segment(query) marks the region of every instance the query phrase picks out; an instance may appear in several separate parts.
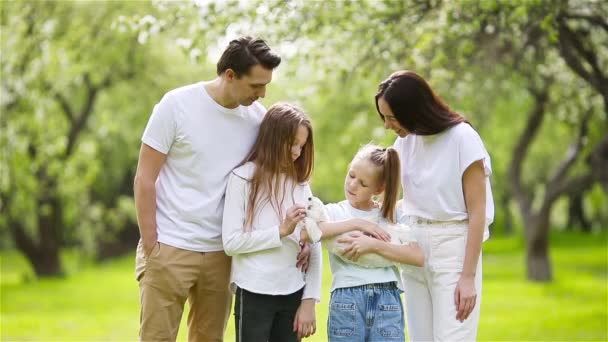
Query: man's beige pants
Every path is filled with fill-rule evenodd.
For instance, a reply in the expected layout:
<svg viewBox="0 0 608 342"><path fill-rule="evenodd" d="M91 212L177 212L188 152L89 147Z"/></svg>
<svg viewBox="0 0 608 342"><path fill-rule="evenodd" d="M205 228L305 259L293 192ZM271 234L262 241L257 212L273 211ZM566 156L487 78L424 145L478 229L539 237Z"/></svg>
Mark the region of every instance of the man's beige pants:
<svg viewBox="0 0 608 342"><path fill-rule="evenodd" d="M141 341L176 341L185 302L188 298L190 305L190 311L188 317L188 340L192 342L222 341L231 307L232 296L229 287L231 260L223 251L215 252L194 252L177 248L158 242L148 257L144 257L143 246L140 239L136 255L136 278L139 282L140 294L140 330L139 335Z"/></svg>

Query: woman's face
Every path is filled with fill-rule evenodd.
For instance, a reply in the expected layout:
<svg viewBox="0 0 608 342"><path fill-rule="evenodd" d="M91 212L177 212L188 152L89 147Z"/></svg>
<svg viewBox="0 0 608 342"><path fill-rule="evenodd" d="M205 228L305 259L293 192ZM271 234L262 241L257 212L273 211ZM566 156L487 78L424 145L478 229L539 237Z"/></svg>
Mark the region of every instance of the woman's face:
<svg viewBox="0 0 608 342"><path fill-rule="evenodd" d="M397 120L389 105L385 100L383 96L378 99L378 107L381 115L384 121L384 128L393 130L399 137L403 137L407 136L410 132L402 126Z"/></svg>

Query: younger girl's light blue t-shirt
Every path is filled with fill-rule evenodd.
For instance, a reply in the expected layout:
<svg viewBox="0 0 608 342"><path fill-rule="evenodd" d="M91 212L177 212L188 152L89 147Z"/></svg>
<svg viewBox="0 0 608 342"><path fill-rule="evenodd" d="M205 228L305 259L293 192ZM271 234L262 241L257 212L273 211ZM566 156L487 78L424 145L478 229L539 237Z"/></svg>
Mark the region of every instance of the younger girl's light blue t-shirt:
<svg viewBox="0 0 608 342"><path fill-rule="evenodd" d="M344 261L340 258L332 253L328 253L330 265L333 277L331 289L332 293L336 289L341 288L352 287L376 283L396 282L400 285L399 272L396 267L376 268L364 268ZM333 203L324 205L330 222L341 221L356 218L366 219L372 222L383 224L384 220L381 216L380 209L376 208L369 211L360 210L355 208L346 200L338 203Z"/></svg>

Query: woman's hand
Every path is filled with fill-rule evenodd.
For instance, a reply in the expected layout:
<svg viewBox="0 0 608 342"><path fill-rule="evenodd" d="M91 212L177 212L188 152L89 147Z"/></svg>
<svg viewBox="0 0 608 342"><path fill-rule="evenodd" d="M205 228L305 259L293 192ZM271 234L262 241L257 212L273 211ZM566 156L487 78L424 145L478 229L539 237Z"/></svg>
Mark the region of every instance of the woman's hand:
<svg viewBox="0 0 608 342"><path fill-rule="evenodd" d="M345 236L338 239L337 242L345 246L343 256L350 260L357 261L359 257L364 254L377 251L379 240L371 237L367 236L360 232L352 232Z"/></svg>
<svg viewBox="0 0 608 342"><path fill-rule="evenodd" d="M389 242L391 238L389 234L377 224L363 219L358 219L356 225L358 230L371 236L377 239L384 241Z"/></svg>
<svg viewBox="0 0 608 342"><path fill-rule="evenodd" d="M454 294L454 303L456 307L457 312L456 319L462 322L468 318L470 314L473 310L476 304L476 292L474 280L475 276L473 275L461 275L457 283Z"/></svg>
<svg viewBox="0 0 608 342"><path fill-rule="evenodd" d="M316 332L315 304L315 299L303 299L296 313L293 326L293 331L297 333L298 339L311 336Z"/></svg>
<svg viewBox="0 0 608 342"><path fill-rule="evenodd" d="M285 218L281 224L279 228L281 238L285 237L293 233L298 222L304 218L306 214L306 206L296 204L288 209Z"/></svg>

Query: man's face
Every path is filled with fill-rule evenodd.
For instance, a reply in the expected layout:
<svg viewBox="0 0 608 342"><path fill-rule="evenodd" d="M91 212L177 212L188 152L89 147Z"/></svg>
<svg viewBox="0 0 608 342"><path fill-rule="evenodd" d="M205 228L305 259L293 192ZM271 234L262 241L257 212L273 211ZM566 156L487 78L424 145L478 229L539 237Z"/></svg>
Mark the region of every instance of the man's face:
<svg viewBox="0 0 608 342"><path fill-rule="evenodd" d="M231 88L231 96L239 105L248 106L260 98L265 97L266 87L272 80L272 70L264 68L264 67L258 64L250 68L249 73L241 75L238 79L234 73L229 77Z"/></svg>

